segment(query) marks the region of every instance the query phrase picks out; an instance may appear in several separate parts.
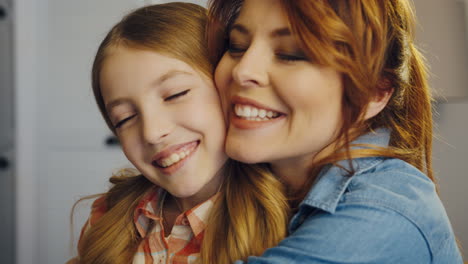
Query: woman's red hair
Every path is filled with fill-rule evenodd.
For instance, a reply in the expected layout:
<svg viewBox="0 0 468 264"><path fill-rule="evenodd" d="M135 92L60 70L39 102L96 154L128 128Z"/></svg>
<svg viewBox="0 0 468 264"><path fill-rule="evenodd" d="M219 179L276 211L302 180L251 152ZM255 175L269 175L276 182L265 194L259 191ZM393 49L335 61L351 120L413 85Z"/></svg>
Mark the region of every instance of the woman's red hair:
<svg viewBox="0 0 468 264"><path fill-rule="evenodd" d="M414 45L414 16L412 8L408 0L358 0L352 1L330 0L281 0L284 10L288 17L291 28L304 51L314 63L332 68L341 73L344 87L343 104L343 122L338 140L344 142L343 151L335 153L316 164L314 172L326 163L335 162L339 160L368 156L379 156L399 158L415 166L433 180L431 156L432 146L432 118L431 95L427 80L427 73L423 57ZM239 0L230 1L212 0L210 4L210 13L207 33L208 45L213 62L217 63L226 50L227 36L231 24L238 15L243 2ZM350 145L353 138L381 127L389 128L391 132L390 146L384 149L379 148L352 150ZM367 106L378 94L390 91L394 91L386 107L376 116L365 121L363 117Z"/></svg>

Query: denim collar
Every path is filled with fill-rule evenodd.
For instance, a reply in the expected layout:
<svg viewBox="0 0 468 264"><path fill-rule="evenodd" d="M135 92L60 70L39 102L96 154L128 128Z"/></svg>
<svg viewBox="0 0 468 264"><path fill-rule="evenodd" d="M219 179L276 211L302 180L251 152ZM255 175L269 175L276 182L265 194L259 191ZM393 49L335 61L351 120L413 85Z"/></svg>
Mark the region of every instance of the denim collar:
<svg viewBox="0 0 468 264"><path fill-rule="evenodd" d="M355 174L351 178L346 170L350 168L349 160L344 160L337 163L343 168L333 165L326 165L319 174L315 183L300 205L300 208L305 207L313 207L332 213L334 213L340 199L347 188L352 178L367 171L383 161L383 157L368 157L366 158L358 158L352 160L352 165L355 170ZM390 130L385 128L380 128L363 135L356 139L350 144L369 144L384 147L388 146L390 138ZM352 147L352 149L364 148L363 147L358 147Z"/></svg>

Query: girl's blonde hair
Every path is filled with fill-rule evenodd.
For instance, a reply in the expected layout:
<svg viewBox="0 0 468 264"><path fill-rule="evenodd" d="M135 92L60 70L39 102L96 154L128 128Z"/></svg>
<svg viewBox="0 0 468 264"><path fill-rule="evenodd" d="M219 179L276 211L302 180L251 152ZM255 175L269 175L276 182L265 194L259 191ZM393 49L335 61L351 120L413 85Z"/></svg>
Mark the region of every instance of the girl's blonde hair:
<svg viewBox="0 0 468 264"><path fill-rule="evenodd" d="M245 165L228 159L224 167L225 181L219 198L214 205L205 232L201 252L201 263L217 264L222 263L231 263L239 259L245 260L250 255L260 255L267 248L275 246L286 234L288 215L288 206L281 183L262 165ZM209 60L204 36L207 17L206 10L198 5L186 3L171 3L144 7L133 11L112 28L99 47L94 61L92 73L92 85L97 104L110 129L116 133L107 113L101 92L100 75L103 63L108 55L117 47L142 49L158 52L185 62L211 78L214 70ZM109 180L113 185L101 201L107 212L83 234L78 249L80 263L130 263L141 240L134 225L133 218L134 210L140 200L155 186L142 175L125 176L114 176Z"/></svg>
<svg viewBox="0 0 468 264"><path fill-rule="evenodd" d="M414 15L409 0L355 0L351 1L333 0L280 0L288 17L290 25L304 51L313 63L331 67L341 73L344 87L342 116L343 122L337 142L344 142L343 151L335 153L316 163L310 175L315 176L323 165L345 159L369 156L395 157L406 161L424 172L433 180L431 156L432 144L432 121L431 96L427 81L427 74L423 57L414 45ZM237 16L242 5L242 0L225 1L213 0L210 3L210 18L208 30L208 42L212 60L216 64L227 49L226 42L230 26ZM352 139L380 127L385 127L391 130L390 146L386 148L372 148L352 150L350 146ZM363 117L369 103L378 95L393 90L393 94L389 102L382 112L367 121ZM309 188L314 177L310 177L312 181L303 189L302 197Z"/></svg>

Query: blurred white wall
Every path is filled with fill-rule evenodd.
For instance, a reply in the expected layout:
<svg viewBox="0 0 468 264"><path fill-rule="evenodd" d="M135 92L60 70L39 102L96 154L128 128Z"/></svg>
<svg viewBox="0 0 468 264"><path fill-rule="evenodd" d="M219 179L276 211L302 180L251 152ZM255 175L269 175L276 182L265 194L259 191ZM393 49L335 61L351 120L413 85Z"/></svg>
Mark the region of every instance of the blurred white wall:
<svg viewBox="0 0 468 264"><path fill-rule="evenodd" d="M463 248L463 255L468 258L468 163L468 28L468 1L460 0L413 0L416 8L416 14L419 18L416 36L421 48L429 63L431 74L430 83L434 89L437 100L434 106L434 127L434 150L433 154L434 170L439 182L439 188L441 198L445 206L456 235L460 241Z"/></svg>
<svg viewBox="0 0 468 264"><path fill-rule="evenodd" d="M16 155L15 169L16 181L16 263L35 263L38 256L38 226L36 220L39 212L37 200L38 198L38 187L37 189L38 176L35 170L37 166L36 158L38 152L36 147L38 139L35 134L36 128L36 100L38 68L36 62L38 56L37 47L38 37L36 34L36 19L38 18L36 1L30 0L17 0L13 3L14 17L14 35L15 51L14 68L15 76L14 80L15 88L15 115L16 135L15 139Z"/></svg>
<svg viewBox="0 0 468 264"><path fill-rule="evenodd" d="M144 0L41 0L14 0L15 10L15 63L17 147L16 167L17 181L17 264L49 264L62 263L73 254L69 249L70 230L69 215L72 204L80 196L105 191L107 180L113 169L129 165L118 149L108 147L103 143L109 134L94 104L90 84L90 67L97 46L109 28L128 10L145 4L166 1ZM450 101L436 104L439 114L436 120L440 140L435 140L434 162L436 172L439 178L441 195L458 237L465 246L465 255L468 256L468 195L465 190L468 185L468 179L464 163L468 164L468 102L462 97L449 95ZM421 18L421 25L426 32L421 40L432 67L433 77L432 82L436 89L446 88L467 93L466 68L466 29L463 25L463 13L457 0L414 0L419 14L436 13L427 19L439 21L425 29L425 18ZM75 233L80 229L87 214L87 204L77 213ZM443 5L436 9L430 8L431 4ZM204 0L192 2L205 4Z"/></svg>

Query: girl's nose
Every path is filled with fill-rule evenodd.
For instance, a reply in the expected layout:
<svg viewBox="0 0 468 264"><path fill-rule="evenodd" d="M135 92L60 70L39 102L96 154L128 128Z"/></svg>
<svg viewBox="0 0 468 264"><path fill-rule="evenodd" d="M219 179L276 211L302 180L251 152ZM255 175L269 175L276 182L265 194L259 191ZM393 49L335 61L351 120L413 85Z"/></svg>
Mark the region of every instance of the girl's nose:
<svg viewBox="0 0 468 264"><path fill-rule="evenodd" d="M159 115L155 115L143 116L141 122L142 130L142 136L144 141L149 144L156 144L160 143L163 139L169 135L172 130L173 126L170 117L163 114Z"/></svg>

